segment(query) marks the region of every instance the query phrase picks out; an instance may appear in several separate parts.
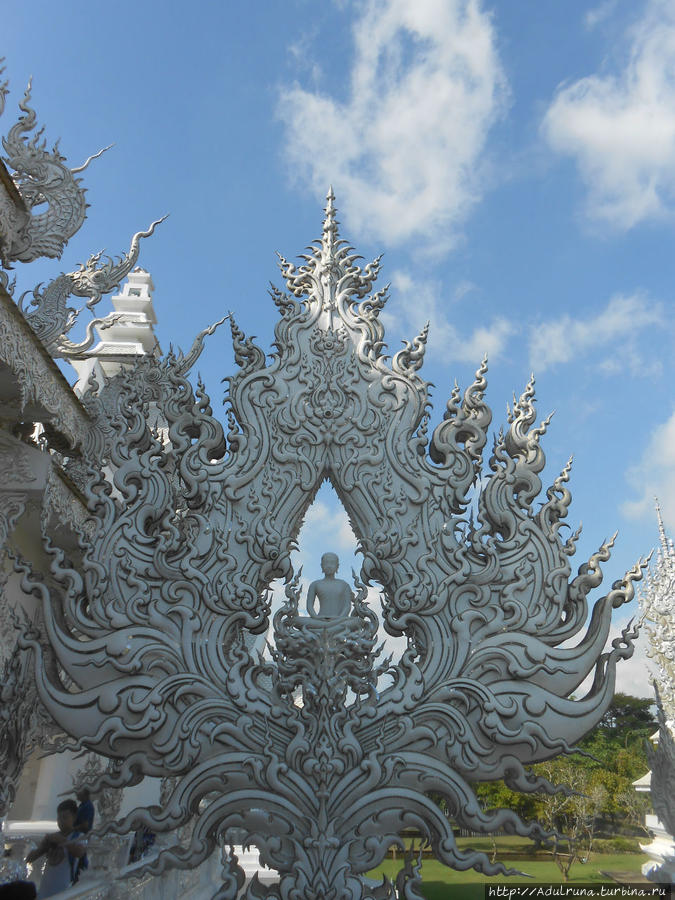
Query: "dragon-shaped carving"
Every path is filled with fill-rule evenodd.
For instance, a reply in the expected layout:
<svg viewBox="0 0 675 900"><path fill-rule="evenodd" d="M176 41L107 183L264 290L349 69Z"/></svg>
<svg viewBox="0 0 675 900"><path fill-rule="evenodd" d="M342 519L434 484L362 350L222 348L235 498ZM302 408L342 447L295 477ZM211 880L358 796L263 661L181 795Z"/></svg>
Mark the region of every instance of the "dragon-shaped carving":
<svg viewBox="0 0 675 900"><path fill-rule="evenodd" d="M81 179L76 176L83 172L92 160L100 156L105 150L92 155L80 167L70 168L59 150L58 140L51 151L47 150L46 140L42 139L43 129L37 129L37 113L28 105L31 98L31 81L19 105L22 114L2 142L6 156L2 159L9 170L18 193L19 205L15 205L10 229L0 235L0 259L5 268L15 261L29 262L41 257L60 258L67 241L79 230L86 216L85 189L81 187ZM0 115L4 109L7 86L6 81L0 87ZM29 140L28 135L34 131L34 135ZM46 209L40 209L45 203Z"/></svg>
<svg viewBox="0 0 675 900"><path fill-rule="evenodd" d="M24 301L28 291L21 295L18 305L33 330L53 357L72 358L82 356L92 345L95 339L94 328L104 329L115 323L120 316L114 313L90 321L87 325L85 339L76 343L68 339L67 334L77 322L80 311L67 306L70 296L87 298L86 307L90 310L108 293L117 288L124 277L132 270L139 256L140 240L152 235L157 225L165 220L165 216L151 224L148 230L139 232L133 236L129 251L116 259L110 257L99 265L103 251L94 254L74 272L59 275L43 289L41 283L33 291L29 306L25 308Z"/></svg>
<svg viewBox="0 0 675 900"><path fill-rule="evenodd" d="M506 809L482 810L470 783L501 778L516 791L554 790L527 767L565 751L599 721L612 698L617 661L630 656L637 630L629 626L605 651L612 611L631 599L645 563L640 563L597 602L587 624L587 596L602 580L600 564L610 556L611 540L570 578L576 535L563 541L559 531L570 504L568 464L535 510L545 456L539 443L547 424L536 425L533 380L513 407L482 472L491 413L484 399L487 366L484 361L466 392L455 387L442 419L429 437L428 386L420 376L427 330L388 361L380 317L387 291L374 291L380 260L363 267L339 234L331 192L321 237L297 266L280 257L286 291L271 288L279 312L272 360L230 320L238 373L229 380L227 429L215 419L202 384L195 393L175 355L120 374L89 402L105 408L110 430L104 442L85 448L87 497L94 530L81 538L83 562L76 568L50 540L52 587L19 562L24 588L39 597L56 666L29 635L23 642L36 653L37 685L46 708L78 744L117 761L117 775L101 776L110 787L134 783L146 775L176 779L163 806L135 810L110 828L121 832L142 825L168 833L195 817L189 845L164 848L149 870L198 866L233 829L243 829L281 879L274 887L251 881L246 897L350 899L420 896L418 870L372 889L365 879L406 827L415 827L444 864L494 875L508 870L481 852L456 846L452 826L542 837L542 829ZM298 581L289 557L307 509L323 480L330 479L349 516L364 559L352 614L341 632L307 636L297 615ZM364 584L375 580L383 586L383 625L390 634L408 636L408 646L398 663L376 663L376 617L366 604ZM286 579L288 603L275 619L275 645L269 662L252 657L250 636L268 631L271 580ZM218 898L234 897L239 882L230 859ZM148 417L148 379L163 383L151 396L162 421ZM570 696L593 671L592 687L578 700Z"/></svg>

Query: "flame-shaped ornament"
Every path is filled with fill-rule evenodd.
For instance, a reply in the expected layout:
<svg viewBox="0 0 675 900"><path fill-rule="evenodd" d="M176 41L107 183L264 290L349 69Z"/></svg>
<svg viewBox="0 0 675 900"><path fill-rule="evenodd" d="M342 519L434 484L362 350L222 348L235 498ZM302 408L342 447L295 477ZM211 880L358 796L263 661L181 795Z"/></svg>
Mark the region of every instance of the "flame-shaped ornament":
<svg viewBox="0 0 675 900"><path fill-rule="evenodd" d="M396 881L373 888L365 877L406 828L416 828L446 866L496 874L510 871L477 850L457 848L451 827L542 837L542 829L505 809L481 810L470 783L502 778L515 790L552 789L527 766L569 750L602 716L612 697L617 660L631 656L635 630L629 628L604 652L612 610L631 599L640 564L596 604L587 627L587 594L601 582L600 563L609 557L610 541L569 579L575 537L563 542L558 530L570 504L569 465L555 481L538 511L532 511L544 465L531 381L515 403L479 483L491 412L484 400L486 363L464 395L455 388L443 419L427 439L428 389L420 374L427 329L388 363L379 316L387 291L373 291L380 260L363 267L339 234L331 191L321 237L298 266L280 258L286 291L271 289L279 313L272 361L230 319L238 372L229 381L228 434L214 417L202 385L194 395L182 357L148 360L89 394L88 405L101 424L89 447L86 491L93 527L81 537L82 563L75 566L46 538L53 562L50 586L24 568L24 588L40 597L54 664L30 635L23 642L35 651L38 688L48 712L80 745L117 761L102 783L120 787L150 776L172 778L173 790L163 806L135 810L110 828L120 833L143 824L156 831L174 831L195 817L190 842L163 849L149 870L196 866L240 828L281 880L270 888L253 879L246 897L348 900L419 895L419 867L408 865ZM323 480L329 478L348 514L365 559L351 613L343 621L310 627L298 616L299 588L289 555L309 504ZM408 647L397 664L376 663L377 616L366 605L366 582L382 584L384 627L392 635L408 635ZM286 604L276 618L272 660L252 657L250 636L268 631L271 580L286 579ZM240 881L229 854L218 898L234 897ZM481 486L475 523L467 514L470 491ZM593 670L592 688L578 700L569 697ZM377 678L386 669L391 683L378 694ZM148 423L148 401L161 416Z"/></svg>

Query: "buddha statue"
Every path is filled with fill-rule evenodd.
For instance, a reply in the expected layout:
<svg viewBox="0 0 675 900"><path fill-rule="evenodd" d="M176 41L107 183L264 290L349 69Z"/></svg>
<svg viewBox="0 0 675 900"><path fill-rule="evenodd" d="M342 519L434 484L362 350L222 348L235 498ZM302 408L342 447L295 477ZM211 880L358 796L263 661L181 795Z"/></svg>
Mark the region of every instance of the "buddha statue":
<svg viewBox="0 0 675 900"><path fill-rule="evenodd" d="M325 577L315 581L310 584L307 597L307 609L310 617L321 619L344 619L350 615L353 597L352 591L348 583L335 577L339 566L339 559L335 553L327 552L321 558L321 568ZM318 600L318 610L314 607Z"/></svg>

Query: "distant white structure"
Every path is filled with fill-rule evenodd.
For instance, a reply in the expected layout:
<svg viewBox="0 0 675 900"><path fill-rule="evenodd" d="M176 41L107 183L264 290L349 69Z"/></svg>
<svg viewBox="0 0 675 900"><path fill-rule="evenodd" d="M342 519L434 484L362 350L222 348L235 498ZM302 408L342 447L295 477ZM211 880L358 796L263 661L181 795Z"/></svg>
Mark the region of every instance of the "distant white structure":
<svg viewBox="0 0 675 900"><path fill-rule="evenodd" d="M656 508L659 527L660 543L654 568L648 575L640 599L651 644L651 654L657 666L658 678L655 686L660 729L652 738L656 748L648 752L652 771L633 784L637 791L650 790L655 815L647 816L646 824L654 833L654 840L643 848L652 859L643 866L643 873L655 882L675 883L675 766L675 550L672 540L667 537L658 503Z"/></svg>
<svg viewBox="0 0 675 900"><path fill-rule="evenodd" d="M153 304L153 294L155 287L150 274L138 265L129 274L120 292L111 297L115 321L105 327L98 325L96 329L100 339L85 358L69 360L79 375L74 389L79 395L83 392L93 372L99 382L101 374L112 376L125 364L131 363L134 357L159 354L160 348L154 330L157 320Z"/></svg>

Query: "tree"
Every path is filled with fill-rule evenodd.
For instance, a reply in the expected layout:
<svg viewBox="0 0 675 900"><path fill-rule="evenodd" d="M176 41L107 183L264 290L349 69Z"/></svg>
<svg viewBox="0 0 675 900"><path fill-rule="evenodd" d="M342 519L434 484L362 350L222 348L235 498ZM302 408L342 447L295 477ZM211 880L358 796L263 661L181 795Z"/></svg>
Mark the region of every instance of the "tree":
<svg viewBox="0 0 675 900"><path fill-rule="evenodd" d="M556 759L538 766L539 774L543 775L554 785L564 784L569 790L539 795L539 819L548 829L559 833L563 837L554 836L552 840L552 852L563 879L567 882L572 865L579 860L586 861L592 849L598 815L607 799L607 790L590 770L575 765L568 759Z"/></svg>
<svg viewBox="0 0 675 900"><path fill-rule="evenodd" d="M532 771L547 778L553 785L566 785L573 793L560 792L553 795L520 793L510 790L502 780L475 785L476 793L485 809L511 808L524 819L541 821L545 826L569 837L569 845L560 839L552 843L552 852L565 880L575 861L586 856L592 848L593 840L601 826L615 832L623 825L628 825L637 831L644 831L643 819L648 799L634 791L632 782L649 770L645 747L646 740L657 727L651 700L617 693L599 725L579 743L580 752L572 757L562 757L534 766Z"/></svg>
<svg viewBox="0 0 675 900"><path fill-rule="evenodd" d="M623 740L624 747L628 747L629 743L640 742L651 735L658 726L653 710L654 702L651 698L640 698L622 693L616 693L610 706L597 727L590 735L581 742L582 746L598 732L602 733L611 738L620 736Z"/></svg>

